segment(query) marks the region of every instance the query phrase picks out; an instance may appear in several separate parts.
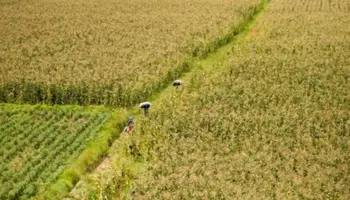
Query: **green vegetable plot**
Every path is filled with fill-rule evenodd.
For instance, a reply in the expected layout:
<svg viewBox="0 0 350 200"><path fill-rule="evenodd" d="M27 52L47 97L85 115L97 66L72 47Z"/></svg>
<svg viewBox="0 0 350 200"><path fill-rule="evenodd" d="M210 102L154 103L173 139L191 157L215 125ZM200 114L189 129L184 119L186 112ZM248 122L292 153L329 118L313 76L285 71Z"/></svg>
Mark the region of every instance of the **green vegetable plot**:
<svg viewBox="0 0 350 200"><path fill-rule="evenodd" d="M53 183L64 169L66 165L73 161L84 149L88 141L96 137L96 133L111 116L110 112L104 112L92 110L88 111L79 107L69 106L59 107L37 106L28 106L0 105L0 188L0 199L25 199L36 194L40 188L44 188L48 184Z"/></svg>

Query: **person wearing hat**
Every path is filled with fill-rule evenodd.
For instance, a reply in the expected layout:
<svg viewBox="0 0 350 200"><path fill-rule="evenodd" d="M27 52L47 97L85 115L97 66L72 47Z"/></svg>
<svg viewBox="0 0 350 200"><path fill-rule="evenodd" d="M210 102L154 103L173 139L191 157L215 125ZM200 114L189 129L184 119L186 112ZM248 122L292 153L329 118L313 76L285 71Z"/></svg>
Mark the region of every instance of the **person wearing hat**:
<svg viewBox="0 0 350 200"><path fill-rule="evenodd" d="M182 85L182 81L180 80L176 80L173 82L173 86L177 88Z"/></svg>
<svg viewBox="0 0 350 200"><path fill-rule="evenodd" d="M151 103L149 102L144 102L142 103L141 103L139 107L144 110L144 114L147 118L149 115L149 108L151 107Z"/></svg>

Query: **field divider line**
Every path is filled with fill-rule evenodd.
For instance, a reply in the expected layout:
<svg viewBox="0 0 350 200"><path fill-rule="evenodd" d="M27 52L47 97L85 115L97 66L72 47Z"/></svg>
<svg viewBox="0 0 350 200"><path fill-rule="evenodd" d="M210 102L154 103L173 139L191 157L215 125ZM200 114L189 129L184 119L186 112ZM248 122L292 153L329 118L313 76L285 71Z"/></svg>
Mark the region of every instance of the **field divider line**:
<svg viewBox="0 0 350 200"><path fill-rule="evenodd" d="M188 80L199 70L215 70L216 66L224 60L229 52L231 52L233 46L238 45L240 41L244 41L246 36L249 32L259 16L263 13L270 0L262 0L262 2L255 7L251 9L249 15L234 29L223 37L221 37L221 41L217 41L216 44L221 44L214 49L206 53L204 57L194 56L183 64L187 66L186 70L180 71L179 79ZM103 177L112 178L108 176L108 172L115 171L112 166L114 162L122 163L124 162L119 160L127 160L133 164L137 165L133 158L126 157L125 152L128 151L127 144L124 149L123 146L128 138L128 134L118 134L120 137L114 141L109 150L109 154L97 163L101 165L95 165L96 168L83 177L78 178L81 181L75 181L77 184L66 199L79 199L83 198L81 194L86 195L85 191L80 190L93 187L96 183L88 177ZM167 83L153 94L148 100L152 102L160 100L164 93L167 93L174 89L171 82L169 84L169 77L165 80ZM126 177L122 177L122 181L118 187L122 191L127 191L130 187L130 183L133 176L130 173L124 166L120 166L120 172ZM137 104L135 106L127 108L127 113L122 115L126 118L121 124L126 124L127 116L133 116L136 118L143 117ZM124 130L120 127L118 131L121 132ZM113 152L112 153L113 149L117 151Z"/></svg>

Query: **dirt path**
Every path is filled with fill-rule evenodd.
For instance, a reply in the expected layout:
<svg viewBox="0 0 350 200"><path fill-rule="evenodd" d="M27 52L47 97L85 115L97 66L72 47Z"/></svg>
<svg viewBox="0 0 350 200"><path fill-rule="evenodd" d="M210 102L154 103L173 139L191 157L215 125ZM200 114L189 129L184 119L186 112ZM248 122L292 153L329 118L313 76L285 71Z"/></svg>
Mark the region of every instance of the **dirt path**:
<svg viewBox="0 0 350 200"><path fill-rule="evenodd" d="M101 161L97 167L93 170L84 178L83 178L78 182L65 199L66 200L79 199L83 199L87 196L86 191L86 190L89 186L87 185L91 183L91 180L104 180L99 183L105 183L109 182L110 178L112 178L107 175L113 170L113 150L118 149L119 146L121 141L125 141L128 137L128 133L122 133L118 139L114 142L110 148L109 154Z"/></svg>

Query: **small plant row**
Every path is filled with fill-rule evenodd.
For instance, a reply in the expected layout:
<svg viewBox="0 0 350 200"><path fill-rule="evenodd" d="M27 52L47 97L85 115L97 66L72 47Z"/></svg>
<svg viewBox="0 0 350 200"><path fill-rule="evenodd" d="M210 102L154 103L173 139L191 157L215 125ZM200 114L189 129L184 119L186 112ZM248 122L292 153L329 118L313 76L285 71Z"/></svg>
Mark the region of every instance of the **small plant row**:
<svg viewBox="0 0 350 200"><path fill-rule="evenodd" d="M87 110L82 108L71 106L64 107L34 106L28 106L8 105L0 104L0 115L5 119L1 123L3 137L1 138L0 143L2 147L0 151L0 182L2 186L0 190L0 199L27 199L35 195L44 188L56 181L59 176L69 164L75 160L79 155L93 139L97 137L97 133L111 116L110 111L103 111ZM14 112L10 112L13 107ZM8 127L6 124L12 124Z"/></svg>

